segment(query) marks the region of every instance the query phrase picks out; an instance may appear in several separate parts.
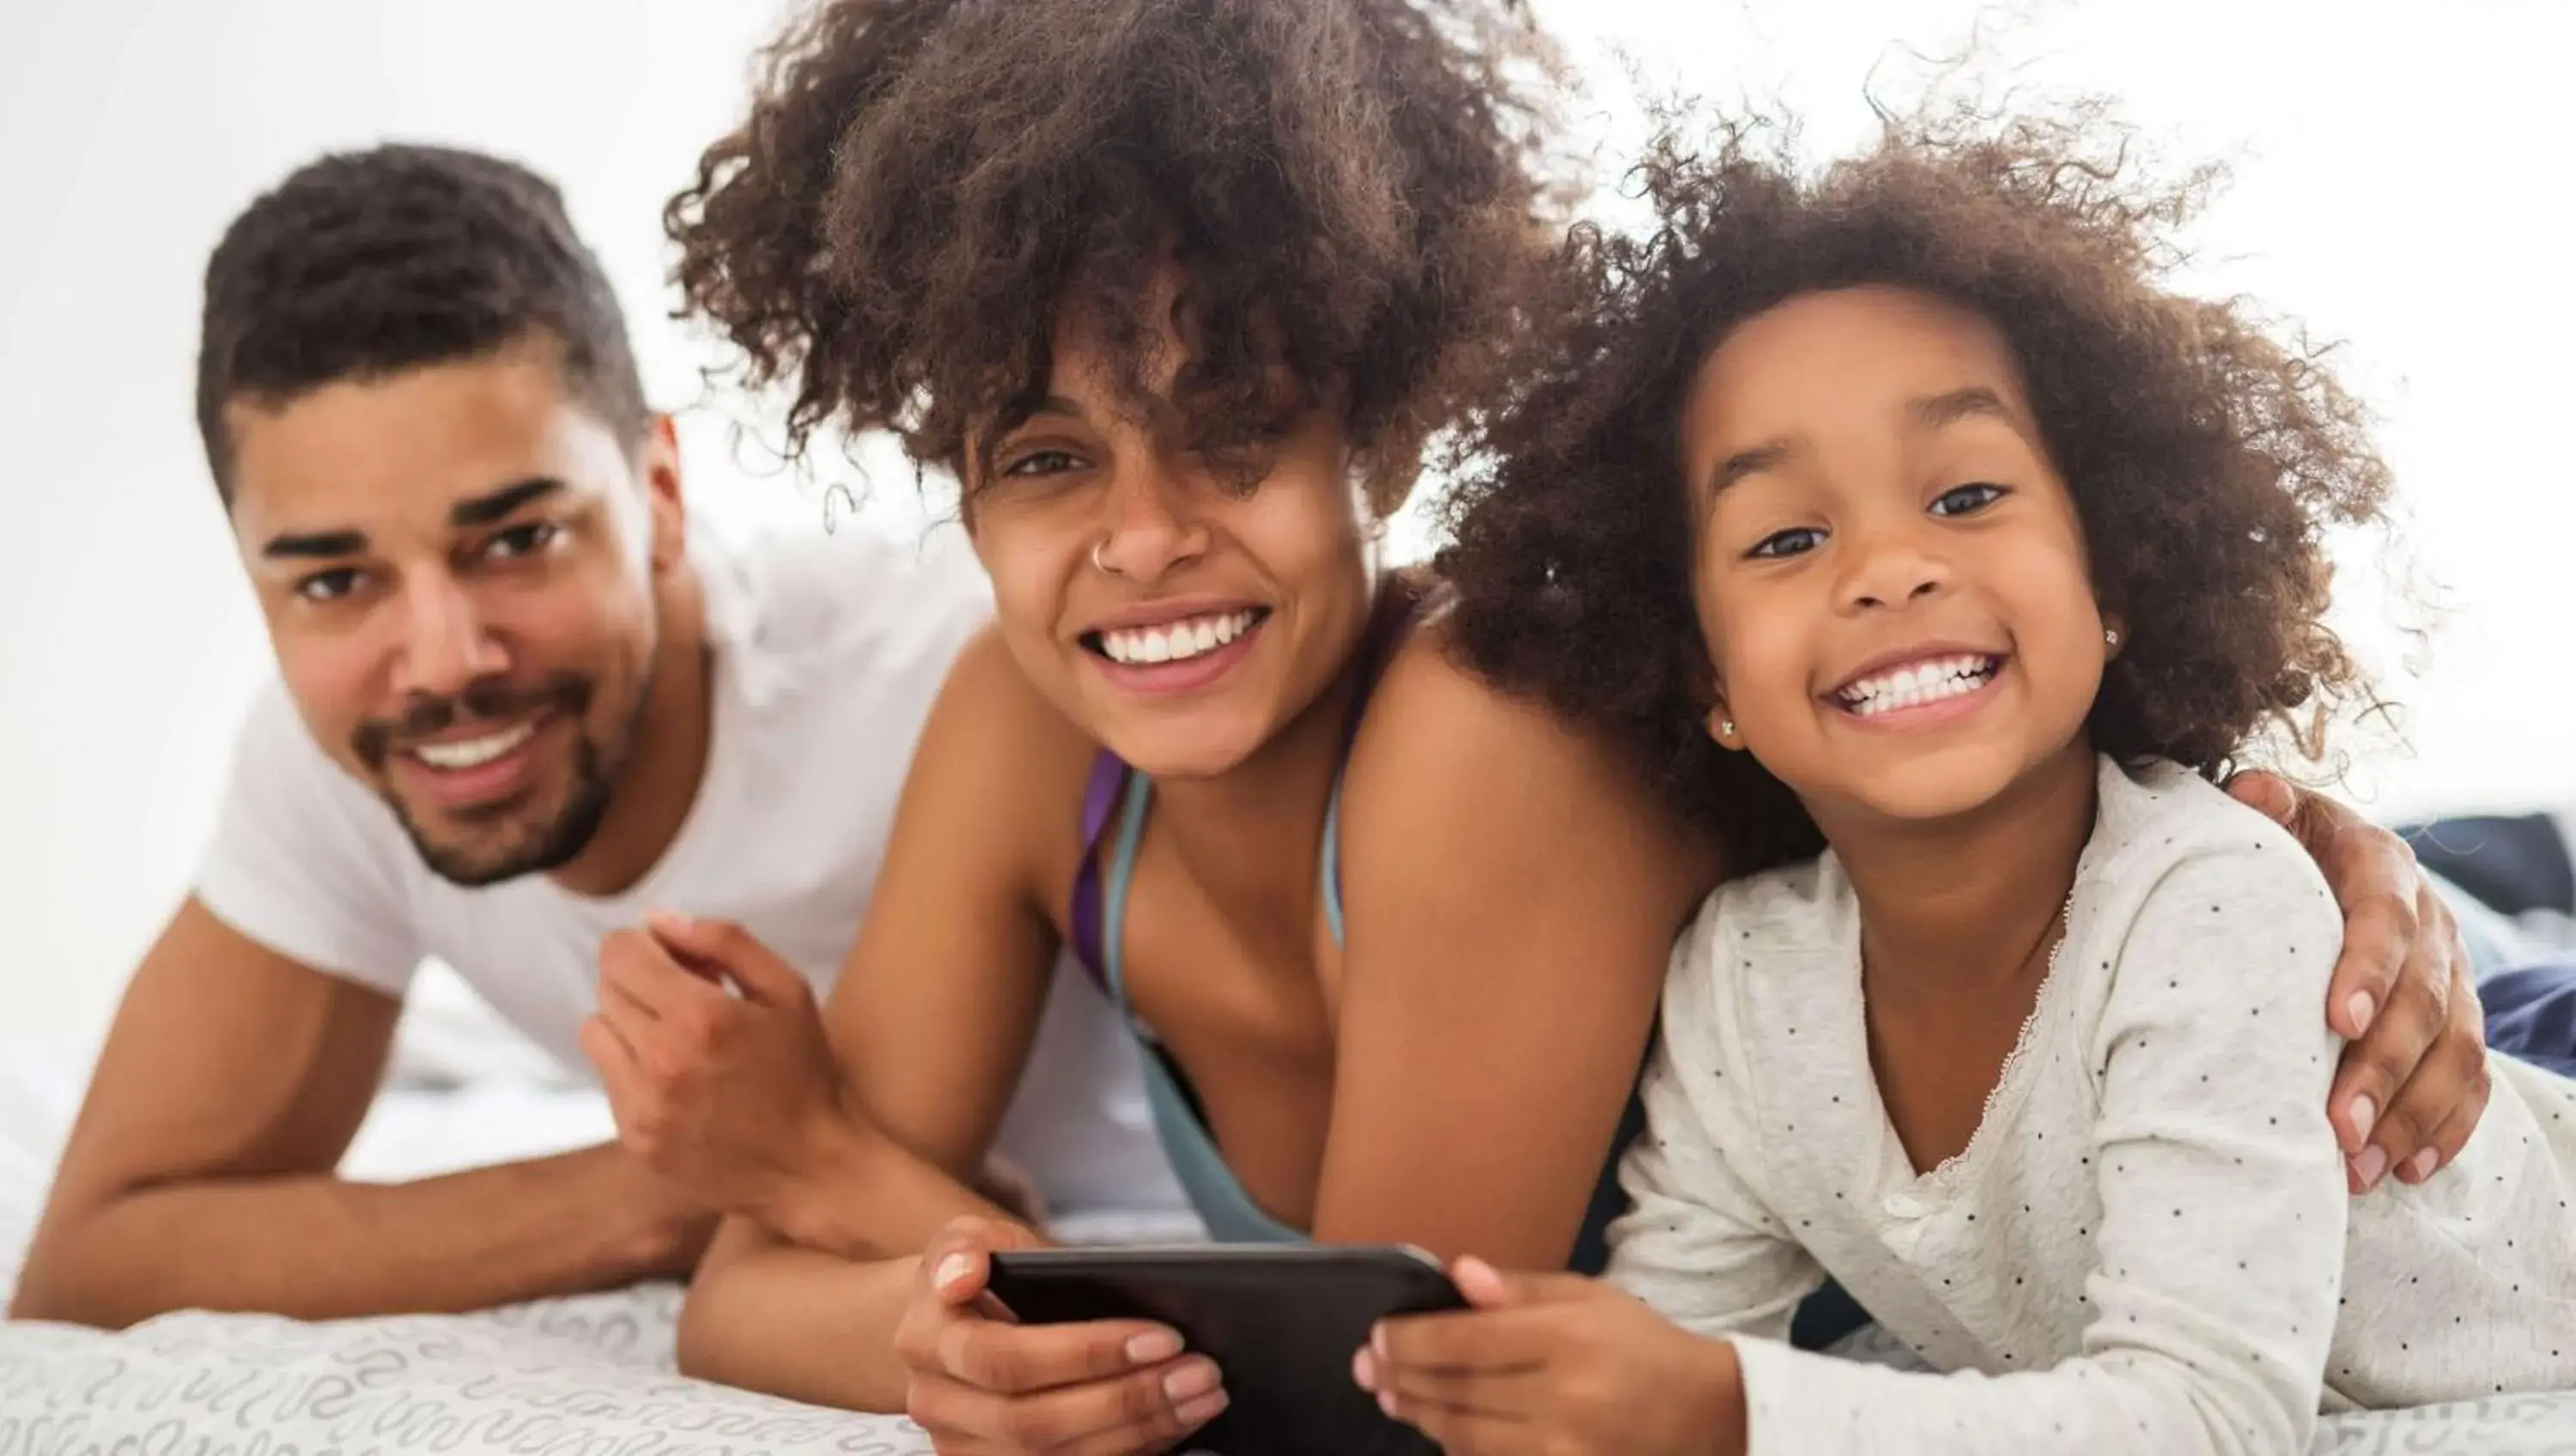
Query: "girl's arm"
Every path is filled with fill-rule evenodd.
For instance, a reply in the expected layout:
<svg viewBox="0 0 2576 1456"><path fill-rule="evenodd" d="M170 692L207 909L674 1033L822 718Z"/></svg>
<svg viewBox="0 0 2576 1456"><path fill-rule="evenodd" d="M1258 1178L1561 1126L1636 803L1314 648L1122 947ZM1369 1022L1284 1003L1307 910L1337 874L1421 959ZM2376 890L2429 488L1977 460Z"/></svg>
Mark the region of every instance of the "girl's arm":
<svg viewBox="0 0 2576 1456"><path fill-rule="evenodd" d="M1767 1450L1846 1449L1921 1452L2296 1453L2308 1450L2339 1305L2348 1193L2322 1105L2339 1041L2315 1023L2314 1008L2336 961L2342 919L2315 868L2284 834L2227 824L2228 840L2209 843L2165 872L2131 926L2096 1044L2102 1101L2092 1157L2101 1212L2087 1294L2095 1312L2079 1357L2031 1374L1935 1376L1864 1367L1759 1342L1737 1342L1745 1400Z"/></svg>
<svg viewBox="0 0 2576 1456"><path fill-rule="evenodd" d="M1462 1264L1459 1281L1480 1312L1389 1321L1360 1378L1457 1456L1544 1450L1589 1453L1879 1451L1935 1456L2005 1453L2303 1453L2309 1446L2340 1297L2347 1197L2320 1103L2336 1044L2321 1030L2305 1048L2282 1043L2282 1022L2307 1027L2334 957L2340 916L2313 869L2283 838L2259 851L2249 832L2186 859L2163 878L2130 931L2096 1048L2103 1096L2091 1159L2101 1206L2086 1294L2096 1313L2076 1357L2030 1372L1915 1374L1799 1351L1747 1332L1780 1327L1779 1305L1796 1286L1766 1269L1771 1223L1738 1165L1760 1166L1760 1146L1707 1088L1716 1068L1680 1064L1655 1089L1664 1111L1697 1116L1735 1156L1717 1161L1680 1115L1657 1125L1666 1150L1631 1159L1642 1206L1622 1234L1620 1281L1652 1296L1679 1327L1598 1282L1503 1276ZM1722 1034L1703 1006L1687 1006L1677 1048ZM1716 1290L1693 1283L1704 1261Z"/></svg>
<svg viewBox="0 0 2576 1456"><path fill-rule="evenodd" d="M1714 855L1685 835L1617 755L1538 706L1502 695L1448 661L1436 626L1414 634L1380 681L1346 772L1338 842L1347 939L1339 980L1334 1095L1313 1226L1322 1241L1407 1241L1449 1256L1472 1252L1511 1267L1562 1267L1571 1250L1639 1070L1672 940L1715 879Z"/></svg>

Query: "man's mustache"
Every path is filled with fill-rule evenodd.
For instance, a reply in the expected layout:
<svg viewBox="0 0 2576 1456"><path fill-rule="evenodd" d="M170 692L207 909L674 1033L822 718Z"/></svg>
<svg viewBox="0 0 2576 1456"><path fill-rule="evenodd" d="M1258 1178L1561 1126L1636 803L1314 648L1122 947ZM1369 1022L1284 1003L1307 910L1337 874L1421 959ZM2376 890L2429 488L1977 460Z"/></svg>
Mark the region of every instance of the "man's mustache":
<svg viewBox="0 0 2576 1456"><path fill-rule="evenodd" d="M381 770L397 744L417 741L445 731L462 722L515 719L549 709L578 718L586 711L593 691L589 680L575 676L561 675L538 683L520 687L498 678L477 679L453 697L415 697L398 719L372 719L361 723L352 735L353 750L360 761L373 770Z"/></svg>

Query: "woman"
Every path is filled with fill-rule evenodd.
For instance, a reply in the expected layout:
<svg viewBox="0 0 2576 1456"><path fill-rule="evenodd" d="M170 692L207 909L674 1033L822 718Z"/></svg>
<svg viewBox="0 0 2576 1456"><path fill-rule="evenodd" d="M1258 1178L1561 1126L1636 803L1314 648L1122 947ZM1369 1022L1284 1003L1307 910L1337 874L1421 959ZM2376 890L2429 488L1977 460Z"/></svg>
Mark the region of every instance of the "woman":
<svg viewBox="0 0 2576 1456"><path fill-rule="evenodd" d="M1693 837L1616 748L1459 667L1433 585L1376 570L1376 528L1407 496L1430 439L1499 397L1512 342L1549 281L1536 111L1519 86L1540 50L1500 4L1377 0L837 0L782 43L747 125L715 147L673 213L689 300L795 395L794 423L898 430L916 459L957 475L966 529L995 586L996 622L958 662L916 760L873 909L825 1013L829 1043L790 1006L753 1008L760 1034L691 1040L633 1011L680 978L663 944L756 986L777 981L758 950L719 928L674 927L612 955L602 1005L672 1078L609 1078L624 1127L731 1129L655 1140L649 1154L736 1211L693 1288L681 1335L687 1369L812 1401L912 1412L947 1448L1156 1450L1222 1409L1218 1374L1164 1331L1127 1323L1018 1330L978 1305L984 1250L1035 1238L967 1185L1016 1080L1057 946L1075 945L1128 1007L1152 1051L1159 1128L1218 1236L1405 1241L1529 1268L1598 1262L1578 1249L1633 1086L1674 932L1719 876L1723 847ZM2474 1007L2453 989L2449 923L2422 901L2401 847L2327 806L2302 806L2357 923L2338 991L2388 1008L2347 1069L2335 1105L2367 1094L2395 1154L2476 1104ZM719 1089L681 1108L652 1086Z"/></svg>

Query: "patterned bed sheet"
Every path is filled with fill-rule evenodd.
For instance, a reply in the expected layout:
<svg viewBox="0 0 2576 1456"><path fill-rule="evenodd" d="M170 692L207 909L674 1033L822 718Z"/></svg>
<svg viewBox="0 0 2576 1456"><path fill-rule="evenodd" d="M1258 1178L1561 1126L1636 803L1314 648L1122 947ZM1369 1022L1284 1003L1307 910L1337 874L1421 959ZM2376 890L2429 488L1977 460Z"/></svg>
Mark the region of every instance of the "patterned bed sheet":
<svg viewBox="0 0 2576 1456"><path fill-rule="evenodd" d="M0 1456L395 1456L399 1453L507 1452L527 1456L930 1456L928 1439L907 1420L839 1413L686 1379L674 1370L673 1333L681 1293L676 1285L646 1285L621 1292L532 1303L467 1317L423 1316L312 1324L267 1317L186 1314L163 1317L116 1336L56 1325L0 1325ZM2416 1453L2420 1456L2576 1456L2576 1394L2498 1398L2440 1408L2328 1419L2313 1444L2315 1453ZM1842 1353L1894 1364L1908 1363L1902 1348L1864 1331Z"/></svg>

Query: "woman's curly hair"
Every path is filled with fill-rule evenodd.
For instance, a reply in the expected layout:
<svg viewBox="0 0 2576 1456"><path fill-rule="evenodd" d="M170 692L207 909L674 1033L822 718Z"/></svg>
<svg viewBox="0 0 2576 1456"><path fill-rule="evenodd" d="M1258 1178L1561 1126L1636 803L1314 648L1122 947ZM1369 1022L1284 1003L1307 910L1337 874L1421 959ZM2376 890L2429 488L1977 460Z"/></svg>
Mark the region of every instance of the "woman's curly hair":
<svg viewBox="0 0 2576 1456"><path fill-rule="evenodd" d="M2015 351L2048 452L2074 494L2097 594L2129 627L2086 725L2093 747L2127 762L2158 755L2218 775L2260 725L2309 709L2308 749L2331 704L2368 693L2340 642L2323 623L2332 577L2324 530L2381 517L2390 476L2365 434L2363 410L2309 354L2277 342L2240 304L2183 298L2162 285L2180 255L2172 237L2207 187L2206 171L2174 186L2150 183L2095 106L2001 122L1970 111L1896 122L1870 152L1802 177L1783 146L1757 152L1758 127L1737 121L1694 150L1670 116L1637 171L1658 225L1630 236L1579 228L1560 260L1582 283L1516 398L1485 430L1482 467L1444 505L1451 540L1439 563L1458 591L1457 642L1468 663L1502 687L1536 696L1623 739L1681 811L1718 833L1737 872L1813 854L1822 840L1795 798L1747 756L1721 752L1704 732L1715 688L1691 593L1695 531L1682 487L1678 422L1700 366L1734 327L1795 295L1866 284L1908 287L1970 309L1999 327Z"/></svg>
<svg viewBox="0 0 2576 1456"><path fill-rule="evenodd" d="M824 424L897 431L914 461L962 471L973 446L1014 425L1043 397L1054 334L1070 310L1103 333L1112 381L1137 406L1151 405L1158 323L1144 312L1161 263L1178 262L1184 282L1171 314L1189 355L1163 394L1203 452L1252 451L1298 413L1329 402L1372 462L1371 504L1390 511L1410 488L1426 440L1478 408L1498 383L1529 293L1560 233L1548 224L1544 114L1529 83L1552 62L1516 0L828 0L769 49L749 120L704 153L695 181L665 212L687 307L713 321L745 355L751 384L791 386L790 447Z"/></svg>

